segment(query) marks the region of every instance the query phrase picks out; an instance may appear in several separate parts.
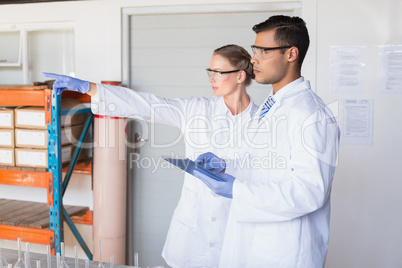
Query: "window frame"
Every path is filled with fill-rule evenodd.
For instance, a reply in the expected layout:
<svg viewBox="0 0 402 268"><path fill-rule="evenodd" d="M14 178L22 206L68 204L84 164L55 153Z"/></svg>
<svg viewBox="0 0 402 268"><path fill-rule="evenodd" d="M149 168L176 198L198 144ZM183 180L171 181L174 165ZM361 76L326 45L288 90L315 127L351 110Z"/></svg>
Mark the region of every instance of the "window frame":
<svg viewBox="0 0 402 268"><path fill-rule="evenodd" d="M27 40L28 36L28 32L36 31L51 30L75 30L75 23L71 22L63 22L59 23L36 23L16 24L12 24L0 25L0 33L7 32L19 32L20 35L18 62L0 62L0 67L21 67L22 65L23 84L29 84L29 68L28 61L29 57L28 52L28 45Z"/></svg>

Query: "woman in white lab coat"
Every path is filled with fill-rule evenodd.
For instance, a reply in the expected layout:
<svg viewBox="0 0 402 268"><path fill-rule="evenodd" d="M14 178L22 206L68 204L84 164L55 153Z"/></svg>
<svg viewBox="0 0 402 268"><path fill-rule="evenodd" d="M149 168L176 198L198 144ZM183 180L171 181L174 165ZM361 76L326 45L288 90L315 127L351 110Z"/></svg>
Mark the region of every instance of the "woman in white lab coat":
<svg viewBox="0 0 402 268"><path fill-rule="evenodd" d="M66 76L44 73L44 75L56 79L53 88L59 94L64 90L72 90L91 95L91 106L93 113L103 115L128 117L141 116L146 120L178 127L184 134L186 149L186 158L195 159L201 154L207 152L212 152L227 160L226 173L235 174L234 163L241 160L244 149L247 145L243 140L244 132L258 107L251 100L246 91L246 87L250 85L254 76L252 64L250 62L251 57L245 49L236 45L228 45L215 50L207 70L214 96L209 99L202 97L195 97L184 99L168 99L159 97L149 93L137 92L127 88L91 83ZM231 199L226 198L215 194L199 180L186 173L180 199L172 219L162 255L168 264L173 267L218 267ZM112 105L115 109L109 110Z"/></svg>

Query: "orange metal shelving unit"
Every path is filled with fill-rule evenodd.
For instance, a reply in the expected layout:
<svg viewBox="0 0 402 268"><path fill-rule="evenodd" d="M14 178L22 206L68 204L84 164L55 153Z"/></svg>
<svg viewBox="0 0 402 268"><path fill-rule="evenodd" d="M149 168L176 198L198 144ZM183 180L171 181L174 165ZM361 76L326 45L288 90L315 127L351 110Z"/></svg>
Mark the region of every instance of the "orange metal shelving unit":
<svg viewBox="0 0 402 268"><path fill-rule="evenodd" d="M1 239L12 240L18 240L15 238L21 238L21 241L25 241L27 242L39 244L50 245L54 244L54 232L49 229L39 229L23 227L16 226L0 225L0 229ZM51 252L54 256L55 252L54 245Z"/></svg>
<svg viewBox="0 0 402 268"><path fill-rule="evenodd" d="M54 206L59 207L62 203L59 192L56 196L55 191L61 190L60 185L55 187L54 182L54 175L50 170L42 171L25 171L10 169L2 169L0 166L0 184L29 187L34 187L47 189L47 207L49 207L49 220L54 216ZM46 86L0 86L0 105L7 106L37 106L44 107L45 111L45 118L48 126L52 121L52 91ZM50 245L52 253L58 252L57 242L60 242L59 234L63 241L63 224L61 221L59 226L53 226L51 219L49 228L37 229L24 226L15 226L0 224L0 239L16 240L20 237L22 241L47 245ZM86 224L92 224L92 212L87 212L82 216L74 216L70 219L74 222ZM77 164L77 172L81 174L92 174L91 163ZM66 94L66 97L75 97L81 101L88 101L88 98L82 95ZM62 206L60 210L56 208L57 215L66 212ZM61 183L61 177L56 180Z"/></svg>
<svg viewBox="0 0 402 268"><path fill-rule="evenodd" d="M51 172L29 172L13 170L0 170L0 184L9 185L29 187L34 187L47 189L47 206L49 207L53 206L53 181ZM0 239L2 235L0 231Z"/></svg>
<svg viewBox="0 0 402 268"><path fill-rule="evenodd" d="M13 106L41 106L45 107L45 116L47 124L49 124L51 119L51 90L43 86L0 86L0 105ZM0 170L0 184L19 186L44 188L47 189L47 204L49 207L53 206L53 199L52 172L27 172L15 170ZM54 255L55 252L54 245L54 231L47 229L38 229L15 226L4 225L0 225L0 239L15 240L19 238L24 241L41 244L50 244Z"/></svg>

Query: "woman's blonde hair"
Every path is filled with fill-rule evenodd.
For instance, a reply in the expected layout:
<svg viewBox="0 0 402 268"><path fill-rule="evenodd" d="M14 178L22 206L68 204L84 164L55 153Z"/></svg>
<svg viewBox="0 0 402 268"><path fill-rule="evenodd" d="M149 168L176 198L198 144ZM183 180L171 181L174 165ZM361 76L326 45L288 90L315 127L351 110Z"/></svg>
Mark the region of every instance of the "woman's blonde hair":
<svg viewBox="0 0 402 268"><path fill-rule="evenodd" d="M248 86L250 85L252 81L255 77L253 70L253 66L250 61L251 57L249 53L242 47L237 45L231 44L218 48L214 51L214 55L219 55L227 59L230 63L232 65L237 69L242 70L244 70L246 74L245 85Z"/></svg>

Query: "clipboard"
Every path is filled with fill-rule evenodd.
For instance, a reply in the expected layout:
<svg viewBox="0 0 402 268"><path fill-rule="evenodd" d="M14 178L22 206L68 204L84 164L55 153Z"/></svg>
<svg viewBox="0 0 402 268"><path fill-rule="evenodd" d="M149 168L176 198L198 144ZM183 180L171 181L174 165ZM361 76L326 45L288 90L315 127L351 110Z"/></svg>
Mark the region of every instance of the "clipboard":
<svg viewBox="0 0 402 268"><path fill-rule="evenodd" d="M161 156L164 160L169 162L174 165L188 173L194 176L194 171L196 171L203 174L208 176L215 180L220 181L227 181L222 178L216 174L210 171L202 166L196 164L195 162L188 158L180 157L175 157Z"/></svg>

